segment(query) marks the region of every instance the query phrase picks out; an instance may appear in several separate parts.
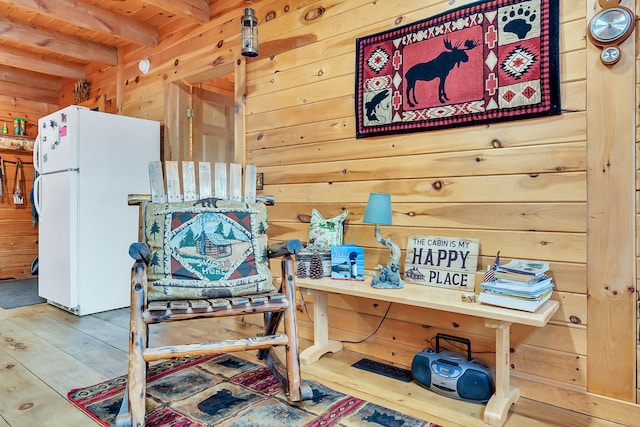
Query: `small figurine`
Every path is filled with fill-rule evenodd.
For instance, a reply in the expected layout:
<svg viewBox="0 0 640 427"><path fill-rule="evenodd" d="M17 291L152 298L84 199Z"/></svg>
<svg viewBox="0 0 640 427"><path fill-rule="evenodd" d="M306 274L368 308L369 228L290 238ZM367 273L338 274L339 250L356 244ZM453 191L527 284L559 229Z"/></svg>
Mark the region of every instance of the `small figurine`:
<svg viewBox="0 0 640 427"><path fill-rule="evenodd" d="M404 287L404 283L400 277L399 272L399 264L401 252L399 246L394 243L390 240L386 238L381 238L378 226L375 230L376 236L376 240L390 248L391 252L391 257L386 267L379 265L375 268L381 272L378 274L372 272L373 277L371 285L374 288L378 288L399 289Z"/></svg>

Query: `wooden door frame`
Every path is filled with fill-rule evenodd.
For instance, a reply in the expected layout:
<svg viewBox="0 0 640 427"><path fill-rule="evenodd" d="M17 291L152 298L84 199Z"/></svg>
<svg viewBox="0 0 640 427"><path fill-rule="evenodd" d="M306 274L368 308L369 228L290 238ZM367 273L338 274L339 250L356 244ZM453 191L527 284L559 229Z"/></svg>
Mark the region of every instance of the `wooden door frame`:
<svg viewBox="0 0 640 427"><path fill-rule="evenodd" d="M180 115L180 111L185 111L188 104L188 93L185 101L184 88L190 85L195 85L233 73L234 77L234 162L244 164L246 159L245 124L245 102L244 104L246 85L246 61L242 56L231 62L216 64L209 70L205 72L200 72L182 79L168 82L165 91L165 103L164 160L185 160L185 151L180 142L179 125L170 126L171 123L178 124L184 115Z"/></svg>

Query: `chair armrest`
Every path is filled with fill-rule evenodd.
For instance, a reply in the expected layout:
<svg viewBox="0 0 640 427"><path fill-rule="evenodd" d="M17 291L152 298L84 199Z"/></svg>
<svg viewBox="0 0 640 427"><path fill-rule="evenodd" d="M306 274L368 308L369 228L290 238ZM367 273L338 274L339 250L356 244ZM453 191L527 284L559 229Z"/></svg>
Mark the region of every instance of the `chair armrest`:
<svg viewBox="0 0 640 427"><path fill-rule="evenodd" d="M133 206L140 205L144 202L150 202L151 200L151 195L147 194L129 194L127 200L129 206Z"/></svg>
<svg viewBox="0 0 640 427"><path fill-rule="evenodd" d="M300 240L296 239L291 239L285 241L274 244L269 246L267 251L268 253L268 258L272 258L279 257L284 255L300 253L302 246Z"/></svg>
<svg viewBox="0 0 640 427"><path fill-rule="evenodd" d="M150 250L147 244L142 242L135 242L130 245L129 250L129 255L135 260L142 260L148 262L150 254Z"/></svg>

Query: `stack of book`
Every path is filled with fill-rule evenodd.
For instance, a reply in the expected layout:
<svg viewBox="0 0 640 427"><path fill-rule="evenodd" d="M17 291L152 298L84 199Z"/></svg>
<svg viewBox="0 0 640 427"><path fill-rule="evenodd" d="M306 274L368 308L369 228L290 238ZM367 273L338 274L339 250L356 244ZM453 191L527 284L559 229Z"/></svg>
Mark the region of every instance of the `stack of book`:
<svg viewBox="0 0 640 427"><path fill-rule="evenodd" d="M553 286L552 279L546 274L549 269L549 264L544 262L523 260L512 260L508 264L495 267L493 278L480 284L481 291L478 297L478 301L488 304L532 312L536 311L541 305L551 297Z"/></svg>

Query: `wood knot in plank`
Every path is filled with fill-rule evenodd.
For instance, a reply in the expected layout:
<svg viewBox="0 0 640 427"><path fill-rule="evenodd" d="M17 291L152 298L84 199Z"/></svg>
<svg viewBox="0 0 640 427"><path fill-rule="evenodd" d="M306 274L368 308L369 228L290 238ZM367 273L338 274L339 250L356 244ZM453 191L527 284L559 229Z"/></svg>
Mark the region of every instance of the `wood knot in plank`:
<svg viewBox="0 0 640 427"><path fill-rule="evenodd" d="M442 181L438 180L433 183L432 186L435 190L440 190L444 187L444 183Z"/></svg>
<svg viewBox="0 0 640 427"><path fill-rule="evenodd" d="M305 13L304 20L308 22L315 20L323 16L325 12L325 8L323 7L318 7L311 9Z"/></svg>
<svg viewBox="0 0 640 427"><path fill-rule="evenodd" d="M311 217L310 215L304 214L298 214L298 216L297 217L300 222L306 223L310 223Z"/></svg>
<svg viewBox="0 0 640 427"><path fill-rule="evenodd" d="M617 289L610 288L609 286L605 286L604 288L605 294L616 299L619 297L619 293Z"/></svg>

